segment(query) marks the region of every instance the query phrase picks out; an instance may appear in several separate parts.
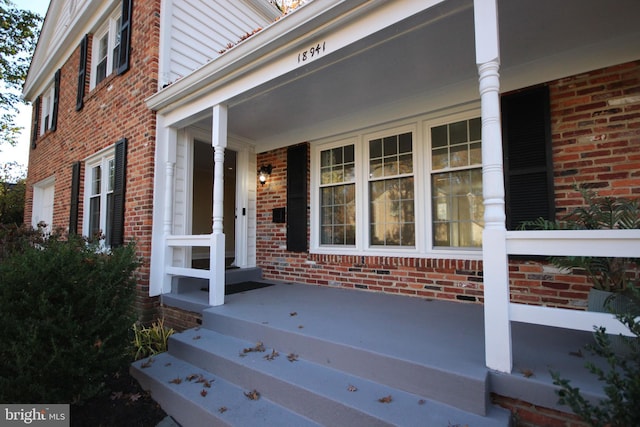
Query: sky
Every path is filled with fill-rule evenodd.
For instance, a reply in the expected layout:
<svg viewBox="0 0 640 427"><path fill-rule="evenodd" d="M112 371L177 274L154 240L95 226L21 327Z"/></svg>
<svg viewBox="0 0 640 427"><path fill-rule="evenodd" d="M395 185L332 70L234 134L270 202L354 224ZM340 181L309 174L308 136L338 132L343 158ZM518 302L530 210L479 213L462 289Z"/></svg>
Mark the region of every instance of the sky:
<svg viewBox="0 0 640 427"><path fill-rule="evenodd" d="M23 128L18 139L18 143L14 148L4 143L0 148L0 163L3 163L15 161L22 165L25 171L28 163L29 145L31 121L31 117L32 113L31 106L20 105L18 114L15 121L17 125ZM37 13L44 18L50 1L48 0L13 0L13 2L18 8L30 10Z"/></svg>

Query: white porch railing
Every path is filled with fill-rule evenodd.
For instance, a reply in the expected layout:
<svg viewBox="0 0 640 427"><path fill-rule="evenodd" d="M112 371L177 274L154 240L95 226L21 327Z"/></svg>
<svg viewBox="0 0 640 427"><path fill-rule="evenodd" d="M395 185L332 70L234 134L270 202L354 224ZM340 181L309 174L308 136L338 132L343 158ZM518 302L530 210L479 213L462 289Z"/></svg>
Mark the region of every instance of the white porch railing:
<svg viewBox="0 0 640 427"><path fill-rule="evenodd" d="M552 231L506 231L506 254L511 255L576 256L624 257L640 257L640 230L556 230ZM522 304L509 302L506 315L509 322L520 322L587 331L593 331L595 326L605 327L608 333L632 336L628 328L611 314ZM508 336L491 336L493 327L489 326L486 332L488 341L502 344L502 354L488 349L487 356L487 365L491 368L510 373L512 362L510 328L496 328L496 330L509 330ZM509 291L508 279L504 285L485 283L490 294L496 290L500 293Z"/></svg>
<svg viewBox="0 0 640 427"><path fill-rule="evenodd" d="M165 273L170 276L180 276L207 279L209 280L209 305L220 305L224 303L224 287L225 283L224 274L224 234L213 234L199 235L170 235L165 237L165 241L168 249L171 249L168 265L165 266ZM194 268L173 266L172 250L177 247L182 248L205 247L210 248L210 265L209 269L198 269Z"/></svg>
<svg viewBox="0 0 640 427"><path fill-rule="evenodd" d="M575 256L624 257L640 257L640 230L582 230L578 231L560 230L552 231L511 231L506 233L507 254L514 255ZM609 333L618 334L632 335L630 331L611 314L579 311L575 310L534 306L516 303L510 303L510 320L520 322L533 323L579 330L593 331L594 325L605 327Z"/></svg>

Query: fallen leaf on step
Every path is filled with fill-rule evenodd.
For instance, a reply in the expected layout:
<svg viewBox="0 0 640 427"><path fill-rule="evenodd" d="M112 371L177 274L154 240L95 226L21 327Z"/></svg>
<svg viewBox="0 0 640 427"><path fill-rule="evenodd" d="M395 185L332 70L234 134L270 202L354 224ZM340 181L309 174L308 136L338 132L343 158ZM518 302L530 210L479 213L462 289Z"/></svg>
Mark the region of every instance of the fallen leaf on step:
<svg viewBox="0 0 640 427"><path fill-rule="evenodd" d="M251 400L258 400L260 397L260 393L256 390L255 389L250 392L245 392L244 395Z"/></svg>
<svg viewBox="0 0 640 427"><path fill-rule="evenodd" d="M129 395L129 399L131 402L135 402L141 398L142 397L140 393L134 393L136 394L131 394Z"/></svg>
<svg viewBox="0 0 640 427"><path fill-rule="evenodd" d="M187 382L188 381L191 381L197 378L198 378L198 374L191 374L186 377Z"/></svg>
<svg viewBox="0 0 640 427"><path fill-rule="evenodd" d="M202 337L199 335L194 336L192 339L194 340L198 340Z"/></svg>
<svg viewBox="0 0 640 427"><path fill-rule="evenodd" d="M303 325L299 325L298 328L298 329L302 329L305 327Z"/></svg>
<svg viewBox="0 0 640 427"><path fill-rule="evenodd" d="M293 317L293 316L297 316L298 313L294 311L295 312L290 312L289 315Z"/></svg>
<svg viewBox="0 0 640 427"><path fill-rule="evenodd" d="M534 376L534 372L532 370L528 369L525 369L521 371L522 375L526 378L528 378Z"/></svg>
<svg viewBox="0 0 640 427"><path fill-rule="evenodd" d="M121 391L117 392L113 392L111 396L111 400L116 400L122 398L123 394L123 392Z"/></svg>
<svg viewBox="0 0 640 427"><path fill-rule="evenodd" d="M176 378L175 378L169 381L171 383L176 384L180 384L182 381L182 379L178 377Z"/></svg>
<svg viewBox="0 0 640 427"><path fill-rule="evenodd" d="M204 388L200 393L202 397L205 397L208 393Z"/></svg>
<svg viewBox="0 0 640 427"><path fill-rule="evenodd" d="M393 400L391 395L390 395L383 397L377 400L381 403L389 403Z"/></svg>
<svg viewBox="0 0 640 427"><path fill-rule="evenodd" d="M575 352L569 352L569 355L580 358L582 358L584 357L582 352L581 349L577 349L579 350Z"/></svg>
<svg viewBox="0 0 640 427"><path fill-rule="evenodd" d="M141 364L140 367L143 369L148 368L153 364L154 360L151 356L147 361Z"/></svg>
<svg viewBox="0 0 640 427"><path fill-rule="evenodd" d="M426 402L426 400L422 399L421 398L418 402L419 405L424 405Z"/></svg>
<svg viewBox="0 0 640 427"><path fill-rule="evenodd" d="M163 366L167 367L171 366L171 362L168 362Z"/></svg>
<svg viewBox="0 0 640 427"><path fill-rule="evenodd" d="M256 346L248 348L243 349L243 353L258 352L262 352L266 351L266 349L262 342L258 342L256 345Z"/></svg>
<svg viewBox="0 0 640 427"><path fill-rule="evenodd" d="M271 353L263 357L267 360L270 361L271 361L275 359L275 358L279 356L279 354L274 348Z"/></svg>
<svg viewBox="0 0 640 427"><path fill-rule="evenodd" d="M298 360L298 355L293 353L290 353L287 357L290 362L293 362Z"/></svg>
<svg viewBox="0 0 640 427"><path fill-rule="evenodd" d="M225 407L223 406L219 408L218 411L218 412L222 414L223 413L227 411L228 409Z"/></svg>
<svg viewBox="0 0 640 427"><path fill-rule="evenodd" d="M348 391L350 392L354 392L358 390L358 388L357 387L353 385L349 385L347 388Z"/></svg>

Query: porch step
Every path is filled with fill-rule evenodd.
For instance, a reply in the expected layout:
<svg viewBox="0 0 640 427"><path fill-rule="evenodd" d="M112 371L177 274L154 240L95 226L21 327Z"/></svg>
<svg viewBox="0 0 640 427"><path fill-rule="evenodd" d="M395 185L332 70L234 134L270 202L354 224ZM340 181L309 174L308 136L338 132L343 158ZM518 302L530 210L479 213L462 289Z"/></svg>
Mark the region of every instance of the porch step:
<svg viewBox="0 0 640 427"><path fill-rule="evenodd" d="M154 400L182 426L251 426L272 425L270 420L278 420L278 425L296 427L316 427L320 425L262 397L257 400L251 400L244 395L245 390L206 371L177 358L168 353L163 353L152 358L150 364L148 359L136 362L131 369L133 374L145 390L151 390ZM208 381L209 388L202 383L198 383L200 376Z"/></svg>
<svg viewBox="0 0 640 427"><path fill-rule="evenodd" d="M315 362L297 352L295 357L282 347L273 348L266 338L264 351L246 351L256 347L257 343L204 328L197 328L172 336L169 345L169 353L154 357L149 367L143 368L147 360L136 362L132 367L132 373L170 415L185 427L215 423L238 426L273 425L294 425L365 426L431 426L466 425L475 426L508 426L510 418L507 411L491 407L485 416L470 413L420 396ZM186 379L193 375L215 380L205 396L201 395L202 385ZM251 401L244 395L256 389L260 394L260 400ZM367 365L367 359L375 354L364 355L360 362ZM170 383L175 377L182 380L180 384ZM222 413L218 411L222 405L229 410ZM233 418L236 411L243 413L241 417Z"/></svg>
<svg viewBox="0 0 640 427"><path fill-rule="evenodd" d="M251 267L247 268L230 268L225 270L225 285L228 286L244 282L259 281L262 279L262 269L258 267ZM209 283L208 279L179 276L175 276L172 281L172 293L182 294L183 293L190 293L195 291L199 291L203 289L208 289Z"/></svg>

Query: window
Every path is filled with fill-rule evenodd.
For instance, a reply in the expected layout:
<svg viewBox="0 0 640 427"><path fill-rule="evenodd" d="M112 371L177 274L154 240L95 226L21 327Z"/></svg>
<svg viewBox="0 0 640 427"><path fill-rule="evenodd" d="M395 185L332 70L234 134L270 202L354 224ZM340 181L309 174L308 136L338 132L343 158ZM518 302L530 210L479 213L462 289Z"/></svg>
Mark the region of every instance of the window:
<svg viewBox="0 0 640 427"><path fill-rule="evenodd" d="M50 130L55 131L57 126L57 117L59 96L60 80L60 70L55 72L54 80L47 88L44 92L41 98L40 113L41 111L42 117L40 123L40 133L41 135Z"/></svg>
<svg viewBox="0 0 640 427"><path fill-rule="evenodd" d="M482 241L484 207L482 189L481 124L477 112L453 114L446 119L425 117L410 119L393 126L355 133L348 138L312 144L311 169L311 249L315 252L365 255L376 254L403 256L437 255L478 257Z"/></svg>
<svg viewBox="0 0 640 427"><path fill-rule="evenodd" d="M123 138L116 143L114 147L102 151L85 161L83 227L83 235L92 237L98 235L104 235L106 245L113 247L122 245L124 238L124 219L127 139ZM74 218L77 212L70 212L70 218ZM78 205L74 206L72 201L72 209L78 209Z"/></svg>
<svg viewBox="0 0 640 427"><path fill-rule="evenodd" d="M355 245L356 223L355 180L355 146L351 144L321 151L320 156L321 177L320 181L321 239L321 245Z"/></svg>
<svg viewBox="0 0 640 427"><path fill-rule="evenodd" d="M87 214L87 227L84 234L93 237L99 235L104 235L106 239L106 244L110 246L110 241L109 237L111 232L113 212L113 201L115 162L113 151L109 153L87 162L86 175L86 181L88 190L86 216Z"/></svg>
<svg viewBox="0 0 640 427"><path fill-rule="evenodd" d="M371 246L415 246L415 226L413 160L413 139L411 131L402 134L373 139L368 142L369 184L369 237Z"/></svg>
<svg viewBox="0 0 640 427"><path fill-rule="evenodd" d="M129 66L129 60L131 36L131 24L132 0L122 0L121 7L112 13L102 27L94 33L92 51L92 57L91 80L90 87L93 88L101 82L108 76L114 73L122 74L128 70Z"/></svg>
<svg viewBox="0 0 640 427"><path fill-rule="evenodd" d="M33 192L33 198L32 219L31 223L34 228L37 228L39 224L46 224L45 232L51 232L52 228L54 203L55 177L50 177L34 185Z"/></svg>
<svg viewBox="0 0 640 427"><path fill-rule="evenodd" d="M482 237L484 208L482 193L481 125L480 118L435 126L430 129L431 143L431 181L433 245L437 247L481 247Z"/></svg>

